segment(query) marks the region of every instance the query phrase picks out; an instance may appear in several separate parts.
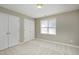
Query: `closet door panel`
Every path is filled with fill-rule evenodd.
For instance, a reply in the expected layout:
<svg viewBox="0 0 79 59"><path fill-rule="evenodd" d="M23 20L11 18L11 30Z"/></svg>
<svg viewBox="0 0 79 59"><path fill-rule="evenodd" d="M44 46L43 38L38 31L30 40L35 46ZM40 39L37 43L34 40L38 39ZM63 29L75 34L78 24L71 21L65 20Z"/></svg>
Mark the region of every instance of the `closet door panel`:
<svg viewBox="0 0 79 59"><path fill-rule="evenodd" d="M10 15L9 18L9 34L10 32L9 39L9 47L15 46L15 45L19 44L19 38L20 40L19 36L20 32L19 34L20 28L20 19L18 17Z"/></svg>
<svg viewBox="0 0 79 59"><path fill-rule="evenodd" d="M35 35L35 25L33 24L35 24L34 20L30 20L30 33L31 31L30 36L31 36L30 39L34 39Z"/></svg>
<svg viewBox="0 0 79 59"><path fill-rule="evenodd" d="M8 31L8 15L0 12L0 50L7 48L8 48L8 33L7 35Z"/></svg>
<svg viewBox="0 0 79 59"><path fill-rule="evenodd" d="M30 28L30 23L28 19L24 19L24 40L25 42L30 40L30 31L28 30L30 30L29 26Z"/></svg>
<svg viewBox="0 0 79 59"><path fill-rule="evenodd" d="M29 41L33 39L34 39L34 20L26 19L24 19L24 39L25 41Z"/></svg>

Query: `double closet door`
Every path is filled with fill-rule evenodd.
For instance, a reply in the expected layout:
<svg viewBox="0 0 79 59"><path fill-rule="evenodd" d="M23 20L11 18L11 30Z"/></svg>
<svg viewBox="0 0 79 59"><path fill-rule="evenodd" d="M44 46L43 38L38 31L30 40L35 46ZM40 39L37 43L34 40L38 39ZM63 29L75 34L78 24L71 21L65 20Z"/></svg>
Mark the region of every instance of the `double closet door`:
<svg viewBox="0 0 79 59"><path fill-rule="evenodd" d="M19 36L20 22L19 17L18 17L11 15L3 13L0 12L0 50L2 50L6 48L14 46L18 44L19 44Z"/></svg>
<svg viewBox="0 0 79 59"><path fill-rule="evenodd" d="M34 20L32 19L24 19L24 42L29 41L33 39L34 39L35 33L35 26L34 28L35 24L34 26Z"/></svg>

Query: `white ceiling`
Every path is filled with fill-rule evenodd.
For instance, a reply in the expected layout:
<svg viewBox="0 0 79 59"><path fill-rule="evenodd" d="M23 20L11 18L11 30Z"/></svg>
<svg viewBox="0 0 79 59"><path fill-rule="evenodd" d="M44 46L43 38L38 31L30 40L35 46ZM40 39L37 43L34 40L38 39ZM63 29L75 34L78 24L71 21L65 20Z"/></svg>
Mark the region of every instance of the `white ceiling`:
<svg viewBox="0 0 79 59"><path fill-rule="evenodd" d="M79 9L79 5L77 4L44 4L42 8L40 9L36 8L36 5L34 4L4 4L0 5L1 6L14 11L19 12L21 13L29 16L35 18L46 16L47 16L59 13L70 11L74 10Z"/></svg>

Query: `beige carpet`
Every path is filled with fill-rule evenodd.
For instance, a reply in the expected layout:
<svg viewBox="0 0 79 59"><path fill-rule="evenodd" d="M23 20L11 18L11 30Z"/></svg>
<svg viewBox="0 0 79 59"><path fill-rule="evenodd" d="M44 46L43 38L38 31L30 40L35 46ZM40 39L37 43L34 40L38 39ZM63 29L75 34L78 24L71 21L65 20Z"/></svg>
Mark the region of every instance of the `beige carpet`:
<svg viewBox="0 0 79 59"><path fill-rule="evenodd" d="M55 43L50 43L46 41L42 40L34 40L30 41L18 46L6 49L2 51L0 51L0 55L68 55L75 54L79 54L79 49L66 46L62 45L54 44Z"/></svg>

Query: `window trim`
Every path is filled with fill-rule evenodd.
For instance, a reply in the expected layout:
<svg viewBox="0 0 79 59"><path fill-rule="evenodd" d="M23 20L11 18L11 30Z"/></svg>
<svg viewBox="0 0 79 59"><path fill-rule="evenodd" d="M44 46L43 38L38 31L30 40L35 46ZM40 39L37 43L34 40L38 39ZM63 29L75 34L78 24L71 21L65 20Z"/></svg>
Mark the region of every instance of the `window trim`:
<svg viewBox="0 0 79 59"><path fill-rule="evenodd" d="M40 32L41 34L50 35L57 35L55 34L50 34L49 31L50 28L56 28L56 26L54 27L49 27L49 21L51 20L46 20L47 22L47 27L42 27L41 24L42 19L40 22ZM47 33L42 33L41 30L43 28L47 28ZM56 20L56 19L55 18L55 20Z"/></svg>

